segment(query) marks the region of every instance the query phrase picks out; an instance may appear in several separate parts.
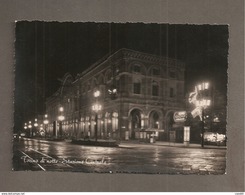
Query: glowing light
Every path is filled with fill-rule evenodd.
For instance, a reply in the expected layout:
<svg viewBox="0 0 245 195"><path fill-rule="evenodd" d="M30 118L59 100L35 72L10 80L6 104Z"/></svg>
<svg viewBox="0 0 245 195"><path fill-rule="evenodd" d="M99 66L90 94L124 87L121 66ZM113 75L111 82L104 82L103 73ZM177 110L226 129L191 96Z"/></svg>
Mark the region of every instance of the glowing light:
<svg viewBox="0 0 245 195"><path fill-rule="evenodd" d="M37 127L38 125L36 117L35 120L34 126Z"/></svg>
<svg viewBox="0 0 245 195"><path fill-rule="evenodd" d="M94 97L99 97L100 95L100 91L98 90L94 92Z"/></svg>
<svg viewBox="0 0 245 195"><path fill-rule="evenodd" d="M207 104L205 105L209 106L211 104L211 100L207 100Z"/></svg>
<svg viewBox="0 0 245 195"><path fill-rule="evenodd" d="M59 109L60 112L63 112L64 110L63 106L62 108L61 106Z"/></svg>
<svg viewBox="0 0 245 195"><path fill-rule="evenodd" d="M92 110L98 112L96 111L100 111L102 108L103 107L99 104L95 104L92 106Z"/></svg>
<svg viewBox="0 0 245 195"><path fill-rule="evenodd" d="M198 85L197 87L199 91L201 90L205 90L209 89L209 83L208 82L204 82L204 83Z"/></svg>
<svg viewBox="0 0 245 195"><path fill-rule="evenodd" d="M196 106L199 107L203 107L210 106L211 102L211 100L204 99L202 100L197 100L196 102Z"/></svg>
<svg viewBox="0 0 245 195"><path fill-rule="evenodd" d="M44 123L45 125L49 123L49 121L48 120L44 120Z"/></svg>
<svg viewBox="0 0 245 195"><path fill-rule="evenodd" d="M209 83L204 83L204 89L208 89L209 87Z"/></svg>
<svg viewBox="0 0 245 195"><path fill-rule="evenodd" d="M202 90L202 85L198 85L198 89L201 90Z"/></svg>
<svg viewBox="0 0 245 195"><path fill-rule="evenodd" d="M49 117L47 116L49 115L45 114L45 118Z"/></svg>
<svg viewBox="0 0 245 195"><path fill-rule="evenodd" d="M62 121L66 118L62 115L60 115L58 118L59 121Z"/></svg>

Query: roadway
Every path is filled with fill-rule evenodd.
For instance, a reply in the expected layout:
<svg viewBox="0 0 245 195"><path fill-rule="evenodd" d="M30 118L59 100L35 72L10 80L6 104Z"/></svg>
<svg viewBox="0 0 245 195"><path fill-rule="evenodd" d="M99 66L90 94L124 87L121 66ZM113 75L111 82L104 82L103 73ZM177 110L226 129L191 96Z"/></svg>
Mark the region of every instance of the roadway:
<svg viewBox="0 0 245 195"><path fill-rule="evenodd" d="M164 145L144 144L139 144L121 143L119 147L102 147L75 145L69 142L61 141L60 142L25 138L23 140L15 141L14 144L13 169L16 171L24 170L37 171L58 171L81 172L114 173L138 173L171 174L224 174L226 165L226 148L207 148L203 149L199 147L172 147Z"/></svg>

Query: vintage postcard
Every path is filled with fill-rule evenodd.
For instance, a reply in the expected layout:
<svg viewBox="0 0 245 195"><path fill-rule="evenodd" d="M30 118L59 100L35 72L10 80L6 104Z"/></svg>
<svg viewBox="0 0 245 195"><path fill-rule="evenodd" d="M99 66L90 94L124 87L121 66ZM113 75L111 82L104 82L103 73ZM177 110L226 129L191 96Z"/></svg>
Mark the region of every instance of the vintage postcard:
<svg viewBox="0 0 245 195"><path fill-rule="evenodd" d="M228 45L229 31L228 25L207 25L139 23L53 22L37 21L17 21L15 29L15 91L13 145L13 171L49 171L103 173L192 174L201 175L211 174L220 175L226 173L227 134L226 130L227 108L227 76L229 44Z"/></svg>

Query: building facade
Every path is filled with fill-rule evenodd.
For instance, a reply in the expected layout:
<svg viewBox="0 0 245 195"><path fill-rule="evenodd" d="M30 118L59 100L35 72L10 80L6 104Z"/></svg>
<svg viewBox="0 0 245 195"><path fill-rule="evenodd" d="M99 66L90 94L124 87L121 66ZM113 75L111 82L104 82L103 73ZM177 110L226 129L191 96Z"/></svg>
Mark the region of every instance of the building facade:
<svg viewBox="0 0 245 195"><path fill-rule="evenodd" d="M46 109L49 120L47 131L48 136L64 137L76 139L92 138L107 139L113 138L122 140L146 138L153 131L158 140L165 140L169 139L169 132L173 127L173 112L178 111L185 110L184 78L185 64L175 59L166 58L127 49L121 49L111 55L99 60L89 68L74 78L68 72L63 78L63 82L60 88L50 97L46 101ZM96 112L91 107L96 104L102 109ZM100 92L98 97L94 97L95 90Z"/></svg>

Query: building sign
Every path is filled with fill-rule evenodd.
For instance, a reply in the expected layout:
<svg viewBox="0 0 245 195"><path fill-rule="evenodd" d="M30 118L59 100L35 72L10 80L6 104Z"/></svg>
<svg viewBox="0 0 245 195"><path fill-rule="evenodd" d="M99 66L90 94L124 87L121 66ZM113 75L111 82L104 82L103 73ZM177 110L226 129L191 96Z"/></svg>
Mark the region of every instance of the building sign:
<svg viewBox="0 0 245 195"><path fill-rule="evenodd" d="M174 121L177 122L185 122L187 117L187 112L185 111L177 111L179 112L175 112L173 116Z"/></svg>
<svg viewBox="0 0 245 195"><path fill-rule="evenodd" d="M198 116L200 117L200 120L202 120L202 112L201 107L196 107L191 113L194 119L195 118Z"/></svg>

